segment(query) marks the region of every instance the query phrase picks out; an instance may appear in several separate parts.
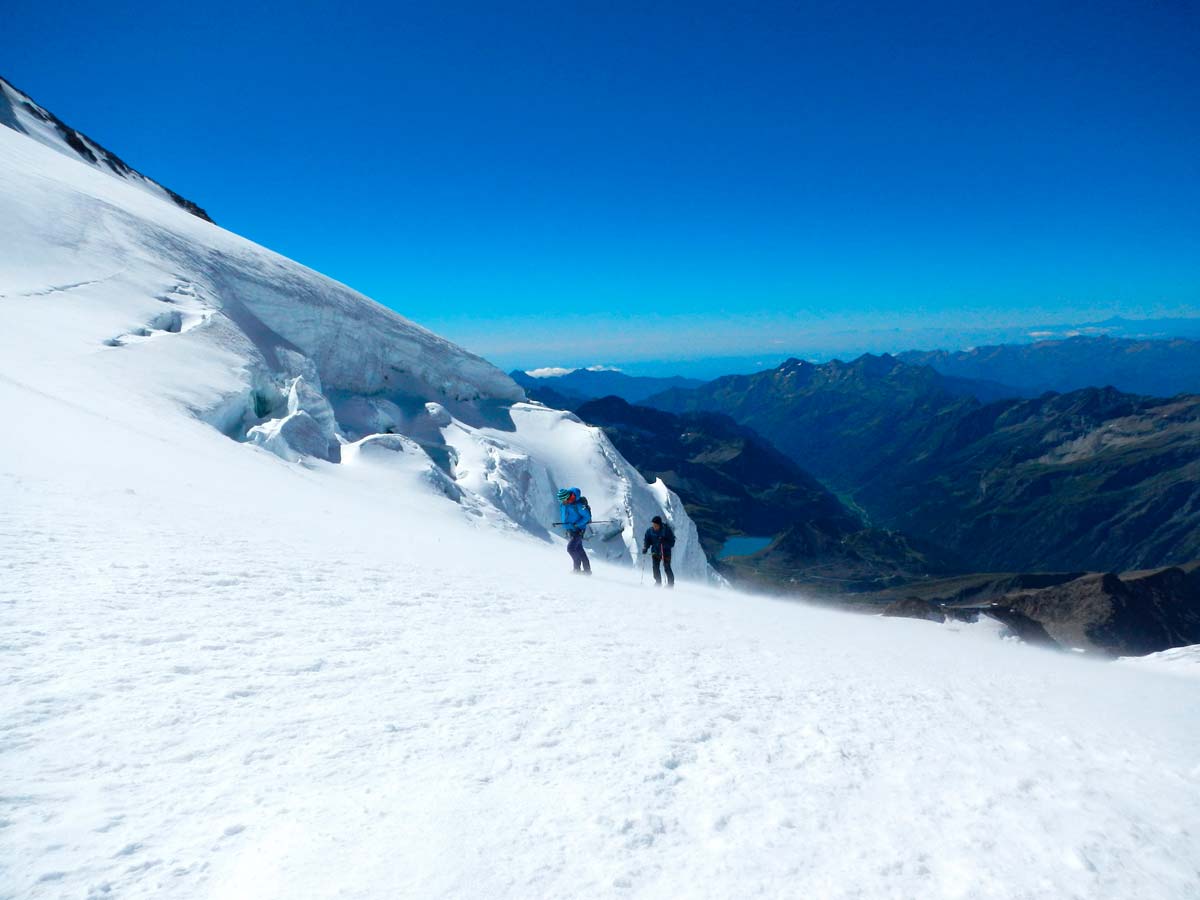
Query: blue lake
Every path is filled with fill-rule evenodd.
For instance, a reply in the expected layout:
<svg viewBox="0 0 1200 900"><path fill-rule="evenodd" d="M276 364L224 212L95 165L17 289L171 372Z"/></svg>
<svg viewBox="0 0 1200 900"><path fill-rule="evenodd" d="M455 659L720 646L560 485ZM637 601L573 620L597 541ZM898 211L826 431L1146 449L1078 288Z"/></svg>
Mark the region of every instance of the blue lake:
<svg viewBox="0 0 1200 900"><path fill-rule="evenodd" d="M718 555L718 559L723 559L728 557L749 555L765 548L773 541L774 537L760 537L738 536L729 538L722 547Z"/></svg>

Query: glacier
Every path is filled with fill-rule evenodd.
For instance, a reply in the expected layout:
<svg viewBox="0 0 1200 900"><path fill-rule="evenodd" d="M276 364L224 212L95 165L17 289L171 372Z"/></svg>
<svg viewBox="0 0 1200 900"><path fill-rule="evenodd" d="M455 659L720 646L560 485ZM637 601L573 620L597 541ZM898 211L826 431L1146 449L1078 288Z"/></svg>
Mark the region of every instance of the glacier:
<svg viewBox="0 0 1200 900"><path fill-rule="evenodd" d="M405 434L459 486L457 500L467 512L503 527L516 526L549 540L558 514L553 491L566 483L582 485L598 521L590 550L601 559L635 561L641 534L651 516L661 513L673 521L679 537L676 568L684 578L713 577L682 503L661 484L647 484L602 434L570 414L526 402L522 388L490 364L347 287L120 182L50 153L9 130L0 129L6 157L0 180L5 212L0 231L3 246L6 355L18 368L91 342L97 353L62 353L54 364L82 384L110 378L137 404L165 405L209 423L223 433L296 463L341 463L342 446L378 434Z"/></svg>

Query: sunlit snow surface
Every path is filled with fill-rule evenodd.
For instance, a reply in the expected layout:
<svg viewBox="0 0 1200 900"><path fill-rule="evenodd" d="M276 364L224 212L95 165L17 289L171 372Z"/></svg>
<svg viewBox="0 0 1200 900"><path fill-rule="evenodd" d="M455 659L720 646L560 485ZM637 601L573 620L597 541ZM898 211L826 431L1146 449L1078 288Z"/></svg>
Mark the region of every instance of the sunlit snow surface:
<svg viewBox="0 0 1200 900"><path fill-rule="evenodd" d="M1121 657L1118 662L1152 671L1167 672L1178 675L1200 678L1200 644L1174 648L1140 657Z"/></svg>
<svg viewBox="0 0 1200 900"><path fill-rule="evenodd" d="M1193 679L1030 649L974 628L955 632L926 622L853 616L685 584L670 593L639 584L638 570L602 563L591 580L571 576L563 549L522 530L486 465L535 448L570 454L547 410L517 405L515 433L479 421L437 426L479 466L460 488L477 498L478 516L448 498L437 472L399 436L345 446L342 463L294 463L223 435L206 420L185 414L241 389L246 348L231 329L224 370L191 329L134 335L161 285L134 285L139 241L126 242L132 258L104 261L86 249L109 239L76 222L80 264L129 288L127 302L66 283L38 284L37 241L5 231L0 252L0 676L0 897L716 897L892 898L961 897L1195 898L1200 880L1200 694ZM16 204L35 220L40 180L68 177L0 133L0 232ZM460 366L447 375L483 387L490 368L463 378ZM96 333L133 336L124 346L102 346Z"/></svg>

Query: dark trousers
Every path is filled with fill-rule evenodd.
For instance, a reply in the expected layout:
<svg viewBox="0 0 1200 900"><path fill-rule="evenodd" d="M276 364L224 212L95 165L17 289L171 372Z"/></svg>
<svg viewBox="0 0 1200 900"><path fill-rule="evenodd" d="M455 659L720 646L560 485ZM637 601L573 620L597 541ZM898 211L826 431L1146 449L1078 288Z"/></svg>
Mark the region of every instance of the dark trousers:
<svg viewBox="0 0 1200 900"><path fill-rule="evenodd" d="M573 561L573 567L575 571L582 571L590 573L590 562L583 545L583 532L573 532L567 545L567 549Z"/></svg>
<svg viewBox="0 0 1200 900"><path fill-rule="evenodd" d="M654 580L656 584L661 584L660 562L666 574L668 587L673 587L674 581L674 577L671 565L671 555L669 551L661 555L652 554L652 564Z"/></svg>

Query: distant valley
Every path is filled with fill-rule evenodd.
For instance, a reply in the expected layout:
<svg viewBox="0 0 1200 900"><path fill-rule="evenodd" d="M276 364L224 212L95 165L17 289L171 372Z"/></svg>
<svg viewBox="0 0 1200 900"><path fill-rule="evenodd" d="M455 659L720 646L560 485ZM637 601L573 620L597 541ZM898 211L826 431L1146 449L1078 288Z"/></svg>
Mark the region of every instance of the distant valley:
<svg viewBox="0 0 1200 900"><path fill-rule="evenodd" d="M575 411L585 422L602 427L613 444L648 479L661 478L683 501L699 531L702 545L716 569L741 582L767 588L861 590L875 590L955 568L943 555L930 548L920 549L901 535L865 526L859 514L848 508L820 482L754 432L723 415L705 412L675 415L610 397L581 404ZM725 548L735 548L733 555L722 553Z"/></svg>
<svg viewBox="0 0 1200 900"><path fill-rule="evenodd" d="M871 525L898 530L945 548L974 570L1099 569L1144 568L1200 558L1200 396L1188 394L1164 401L1100 388L987 403L954 393L932 367L908 365L897 358L864 356L853 362L815 365L794 359L767 373L722 378L695 389L667 391L646 402L670 412L717 410L754 429L837 493L865 512Z"/></svg>

